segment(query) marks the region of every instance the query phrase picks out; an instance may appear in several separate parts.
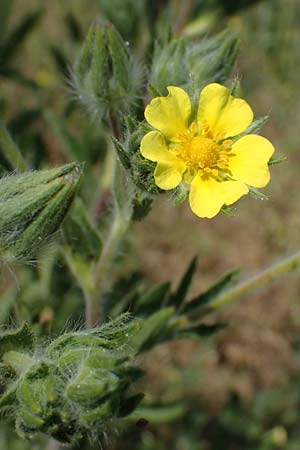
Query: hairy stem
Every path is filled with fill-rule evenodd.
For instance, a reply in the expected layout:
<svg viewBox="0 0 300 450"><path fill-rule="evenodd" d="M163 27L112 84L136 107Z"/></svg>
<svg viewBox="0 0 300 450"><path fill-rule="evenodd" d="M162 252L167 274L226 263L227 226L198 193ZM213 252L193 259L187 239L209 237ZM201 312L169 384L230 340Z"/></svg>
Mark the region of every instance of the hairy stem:
<svg viewBox="0 0 300 450"><path fill-rule="evenodd" d="M114 176L109 178L110 190L112 198L113 209L112 218L112 224L108 232L99 260L97 261L93 276L91 289L84 290L85 301L86 305L86 323L88 327L92 327L99 323L103 320L102 303L104 290L108 287L111 280L111 270L112 264L118 253L121 244L128 230L131 220L131 202L126 198L122 199L120 204L120 199L116 190L116 185L121 180L121 176L115 155L112 161L110 158L110 168L113 168ZM120 127L118 121L112 111L110 117L110 124L112 133L116 139L120 139ZM106 193L109 191L107 185Z"/></svg>
<svg viewBox="0 0 300 450"><path fill-rule="evenodd" d="M300 263L300 250L294 254L284 259L278 263L266 269L260 273L249 279L238 284L234 287L226 291L218 296L213 302L210 306L210 309L215 310L231 302L236 299L245 295L257 288L261 287L282 275L294 269L299 267Z"/></svg>
<svg viewBox="0 0 300 450"><path fill-rule="evenodd" d="M101 254L101 256L97 263L94 275L93 293L85 292L86 308L86 322L89 327L94 326L103 320L101 309L101 301L103 292L107 283L112 263L118 252L121 243L129 227L129 222L124 221L124 218L116 214L109 234Z"/></svg>

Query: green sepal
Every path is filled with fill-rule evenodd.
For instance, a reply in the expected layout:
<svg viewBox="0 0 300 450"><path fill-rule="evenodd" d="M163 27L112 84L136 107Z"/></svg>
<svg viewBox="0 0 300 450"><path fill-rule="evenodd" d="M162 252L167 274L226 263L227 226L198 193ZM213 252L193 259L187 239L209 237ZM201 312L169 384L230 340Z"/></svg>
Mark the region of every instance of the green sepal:
<svg viewBox="0 0 300 450"><path fill-rule="evenodd" d="M87 410L88 411L83 411L81 416L84 422L86 422L86 426L89 427L97 425L97 423L103 423L104 421L109 419L115 415L115 402L110 399L104 401L101 405L95 408Z"/></svg>
<svg viewBox="0 0 300 450"><path fill-rule="evenodd" d="M239 41L236 35L229 32L223 32L216 36L208 39L204 39L199 42L195 43L186 38L174 38L167 42L163 45L156 43L154 50L150 76L150 84L155 97L160 93L167 95L166 87L172 85L179 86L188 91L192 95L196 94L198 99L198 90L211 82L224 82L230 74L233 68L239 49Z"/></svg>
<svg viewBox="0 0 300 450"><path fill-rule="evenodd" d="M71 163L61 168L12 176L0 180L0 244L4 259L9 260L26 258L35 254L42 244L58 230L67 213L77 191L82 174L81 166L76 163Z"/></svg>
<svg viewBox="0 0 300 450"><path fill-rule="evenodd" d="M249 195L258 200L262 200L263 201L268 200L268 196L267 196L256 189L256 188L249 186Z"/></svg>
<svg viewBox="0 0 300 450"><path fill-rule="evenodd" d="M94 25L90 26L90 27L83 45L78 59L75 65L75 69L76 77L77 75L79 81L83 81L84 78L88 72L91 66L92 60L92 46L94 38Z"/></svg>
<svg viewBox="0 0 300 450"><path fill-rule="evenodd" d="M150 211L151 211L154 198L146 193L137 191L134 196L132 200L132 205L133 209L132 214L132 220L137 221L141 220L147 216Z"/></svg>
<svg viewBox="0 0 300 450"><path fill-rule="evenodd" d="M0 358L2 358L5 353L13 351L27 353L31 354L34 352L36 343L35 337L31 329L28 324L24 323L21 327L16 330L11 331L7 331L0 334Z"/></svg>
<svg viewBox="0 0 300 450"><path fill-rule="evenodd" d="M15 383L9 387L5 392L1 394L0 399L0 410L4 409L8 407L12 407L14 406L16 402L16 398L17 384Z"/></svg>
<svg viewBox="0 0 300 450"><path fill-rule="evenodd" d="M21 353L20 351L8 351L2 356L2 360L4 364L6 364L14 370L17 375L20 375L34 364L34 358L25 353Z"/></svg>
<svg viewBox="0 0 300 450"><path fill-rule="evenodd" d="M113 75L114 81L118 83L124 90L128 89L129 83L129 75L128 64L130 55L127 47L124 41L121 36L113 25L109 24L106 29L107 40L108 42L108 47L112 63Z"/></svg>
<svg viewBox="0 0 300 450"><path fill-rule="evenodd" d="M283 162L286 162L288 158L285 156L281 157L271 157L268 163L269 166L279 164Z"/></svg>
<svg viewBox="0 0 300 450"><path fill-rule="evenodd" d="M130 169L131 167L131 163L129 155L128 155L124 146L120 141L113 137L112 138L112 139L120 161L125 169Z"/></svg>
<svg viewBox="0 0 300 450"><path fill-rule="evenodd" d="M90 330L64 334L53 341L48 347L46 351L47 358L56 358L62 355L67 350L77 348L94 348L115 349L128 343L139 330L141 325L140 325L139 321L129 321L129 314L123 314L113 321L106 325L96 328Z"/></svg>
<svg viewBox="0 0 300 450"><path fill-rule="evenodd" d="M92 88L93 92L96 97L101 99L102 96L107 96L108 86L108 58L106 46L105 38L99 26L96 26L95 30L94 43L92 58L91 72Z"/></svg>
<svg viewBox="0 0 300 450"><path fill-rule="evenodd" d="M83 406L88 407L97 406L102 399L118 389L120 381L118 376L117 376L112 372L101 369L94 369L85 364L84 364L77 377L67 386L66 391L67 396L73 401Z"/></svg>

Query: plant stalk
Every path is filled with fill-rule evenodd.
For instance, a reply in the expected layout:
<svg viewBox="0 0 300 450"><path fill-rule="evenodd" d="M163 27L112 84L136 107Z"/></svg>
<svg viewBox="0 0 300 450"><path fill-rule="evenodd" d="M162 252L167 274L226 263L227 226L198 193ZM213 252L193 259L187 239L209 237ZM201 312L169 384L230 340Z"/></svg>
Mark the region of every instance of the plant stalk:
<svg viewBox="0 0 300 450"><path fill-rule="evenodd" d="M96 265L94 276L93 290L90 292L85 291L86 311L86 323L88 327L92 327L100 323L103 319L101 311L101 305L102 295L106 285L112 263L118 252L121 243L128 229L130 222L124 221L124 218L116 214L108 237L102 251L101 256Z"/></svg>
<svg viewBox="0 0 300 450"><path fill-rule="evenodd" d="M226 291L218 296L209 306L210 309L215 310L227 304L240 297L244 296L255 289L261 287L277 278L282 275L299 267L300 263L300 250L294 254L284 259L278 263L266 269L260 273L249 279L236 285L235 287Z"/></svg>

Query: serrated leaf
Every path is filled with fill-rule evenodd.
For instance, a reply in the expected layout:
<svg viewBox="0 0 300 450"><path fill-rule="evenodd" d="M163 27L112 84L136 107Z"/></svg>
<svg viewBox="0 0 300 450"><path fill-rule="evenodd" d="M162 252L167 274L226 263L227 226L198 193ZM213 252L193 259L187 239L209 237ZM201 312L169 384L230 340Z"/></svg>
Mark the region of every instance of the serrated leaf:
<svg viewBox="0 0 300 450"><path fill-rule="evenodd" d="M194 275L197 267L197 257L194 257L190 263L177 288L176 292L172 295L170 299L169 304L173 306L177 309L180 307L186 298L189 289Z"/></svg>
<svg viewBox="0 0 300 450"><path fill-rule="evenodd" d="M196 314L206 309L214 300L220 293L226 289L235 282L240 273L240 270L234 270L224 276L217 282L209 288L203 293L196 297L185 305L182 311L185 314Z"/></svg>

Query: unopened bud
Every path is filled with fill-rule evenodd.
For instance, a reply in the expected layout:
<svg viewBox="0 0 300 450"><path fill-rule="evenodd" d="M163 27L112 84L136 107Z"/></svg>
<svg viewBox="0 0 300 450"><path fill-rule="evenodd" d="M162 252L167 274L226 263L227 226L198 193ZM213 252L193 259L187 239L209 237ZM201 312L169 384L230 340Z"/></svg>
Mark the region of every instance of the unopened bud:
<svg viewBox="0 0 300 450"><path fill-rule="evenodd" d="M76 163L71 163L60 168L34 172L27 172L21 175L14 175L0 180L0 248L1 256L4 261L12 261L32 256L49 237L57 231L68 211L78 187L82 174L81 166Z"/></svg>

